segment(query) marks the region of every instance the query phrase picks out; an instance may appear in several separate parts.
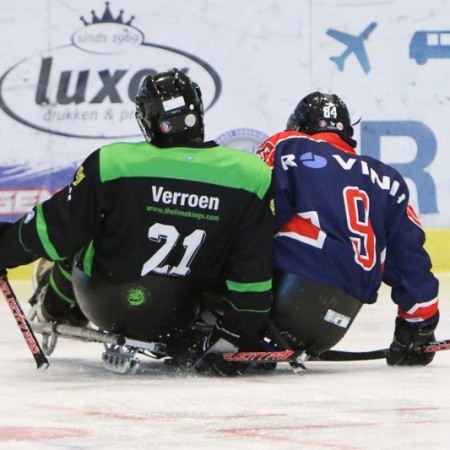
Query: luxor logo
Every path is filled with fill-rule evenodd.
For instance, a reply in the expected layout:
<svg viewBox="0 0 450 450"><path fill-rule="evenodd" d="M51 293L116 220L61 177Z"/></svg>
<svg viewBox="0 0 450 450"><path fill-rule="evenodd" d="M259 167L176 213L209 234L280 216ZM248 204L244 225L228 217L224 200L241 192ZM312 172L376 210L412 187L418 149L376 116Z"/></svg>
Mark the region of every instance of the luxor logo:
<svg viewBox="0 0 450 450"><path fill-rule="evenodd" d="M74 32L71 44L53 48L46 52L20 61L3 74L0 80L0 106L6 114L26 126L42 131L58 135L80 138L128 138L142 135L135 121L134 97L144 77L176 67L184 70L201 86L205 108L210 108L219 98L221 91L221 81L219 75L209 64L198 57L182 50L160 44L144 42L144 33L134 25L135 17L126 18L123 10L114 17L108 3L101 18L94 11L90 21L82 17L83 26Z"/></svg>

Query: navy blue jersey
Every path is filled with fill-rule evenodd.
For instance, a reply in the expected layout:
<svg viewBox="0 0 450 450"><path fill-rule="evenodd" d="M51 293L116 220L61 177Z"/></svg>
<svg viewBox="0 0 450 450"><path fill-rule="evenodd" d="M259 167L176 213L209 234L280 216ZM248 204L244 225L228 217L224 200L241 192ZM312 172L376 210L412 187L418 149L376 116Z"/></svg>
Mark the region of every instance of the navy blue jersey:
<svg viewBox="0 0 450 450"><path fill-rule="evenodd" d="M396 170L373 158L359 155L337 135L332 133L322 133L311 136L296 131L286 131L274 135L262 144L258 154L273 170L273 190L276 226L275 243L275 265L279 269L341 289L364 303L375 303L382 280L392 288L392 299L399 307L399 314L410 322L424 322L436 313L438 306L438 282L431 272L431 261L423 246L425 235L418 218L409 203L409 193L405 181Z"/></svg>

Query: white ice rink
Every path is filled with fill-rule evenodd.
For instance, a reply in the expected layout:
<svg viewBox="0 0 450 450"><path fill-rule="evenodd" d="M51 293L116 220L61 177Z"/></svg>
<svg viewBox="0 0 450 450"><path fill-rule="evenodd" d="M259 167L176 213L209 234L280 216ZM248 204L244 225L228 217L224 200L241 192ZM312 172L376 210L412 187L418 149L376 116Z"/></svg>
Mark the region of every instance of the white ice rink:
<svg viewBox="0 0 450 450"><path fill-rule="evenodd" d="M447 384L450 379L450 351L443 351L437 354L432 364L426 367L388 367L384 360L357 362L308 362L308 374L301 376L294 374L288 364L280 365L275 372L267 375L245 375L237 379L220 379L174 373L160 362L143 357L141 368L135 375L119 375L105 371L100 358L104 345L61 339L50 360L50 367L44 372L37 371L34 361L5 301L0 301L0 448L9 450L86 449L177 449L268 449L450 449L450 396ZM372 350L387 347L391 340L396 309L390 300L388 291L384 286L377 304L363 308L352 328L337 348L348 350ZM436 274L441 282L441 322L436 333L437 339L450 339L450 274ZM26 312L32 283L13 281L12 285L21 302Z"/></svg>

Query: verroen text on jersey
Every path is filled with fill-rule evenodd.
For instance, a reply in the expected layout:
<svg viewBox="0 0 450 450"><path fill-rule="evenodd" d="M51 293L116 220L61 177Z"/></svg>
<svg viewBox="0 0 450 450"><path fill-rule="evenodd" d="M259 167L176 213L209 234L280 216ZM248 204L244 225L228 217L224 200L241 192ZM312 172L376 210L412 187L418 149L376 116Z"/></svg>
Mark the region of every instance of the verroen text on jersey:
<svg viewBox="0 0 450 450"><path fill-rule="evenodd" d="M182 206L197 207L202 209L217 210L219 209L219 197L211 197L204 195L199 195L180 192L174 192L165 189L161 186L152 186L152 193L154 202Z"/></svg>

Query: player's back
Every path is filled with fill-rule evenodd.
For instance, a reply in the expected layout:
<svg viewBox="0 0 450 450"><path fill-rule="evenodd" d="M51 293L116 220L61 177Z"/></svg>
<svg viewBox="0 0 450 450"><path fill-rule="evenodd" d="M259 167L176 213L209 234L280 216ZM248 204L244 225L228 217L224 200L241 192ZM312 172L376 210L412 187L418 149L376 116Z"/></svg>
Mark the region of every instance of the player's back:
<svg viewBox="0 0 450 450"><path fill-rule="evenodd" d="M270 183L270 170L253 155L208 143L193 147L161 148L143 142L135 144L119 143L103 147L99 154L100 175L105 199L103 225L87 258L92 260L91 270L118 282L137 278L150 273L165 275L214 278L223 270L228 253L245 234L252 232L246 228L254 218L253 214L260 214L260 205ZM261 215L262 231L254 230L255 235L266 229L269 234L271 225L268 215Z"/></svg>
<svg viewBox="0 0 450 450"><path fill-rule="evenodd" d="M346 148L339 149L325 140L295 132L286 132L280 134L272 143L276 145L273 163L276 219L276 267L339 288L366 302L374 302L381 280L386 244L386 229L399 213L399 205L405 201L405 183L395 170L372 158L358 155Z"/></svg>

